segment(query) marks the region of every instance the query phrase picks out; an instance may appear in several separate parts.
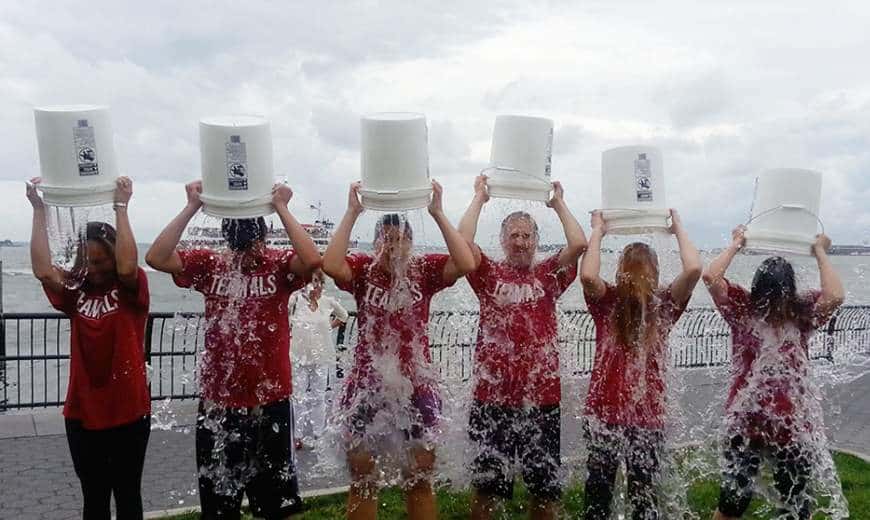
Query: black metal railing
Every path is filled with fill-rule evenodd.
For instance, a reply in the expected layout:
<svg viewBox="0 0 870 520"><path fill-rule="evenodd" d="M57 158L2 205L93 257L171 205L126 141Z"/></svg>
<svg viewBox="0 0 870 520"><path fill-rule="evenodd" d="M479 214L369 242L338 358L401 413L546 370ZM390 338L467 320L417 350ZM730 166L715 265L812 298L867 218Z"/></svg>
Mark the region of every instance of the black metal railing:
<svg viewBox="0 0 870 520"><path fill-rule="evenodd" d="M0 410L63 405L68 380L70 323L66 316L59 313L6 313L0 321ZM203 345L203 316L198 313L151 313L146 326L145 350L153 399L184 399L197 397L195 367ZM725 365L730 361L730 329L713 308L688 309L671 334L669 350L673 366L683 368ZM434 311L430 318L430 339L433 361L444 378L468 379L471 375L478 316L474 311ZM841 308L810 342L810 358L835 360L837 354L870 353L870 306L851 306ZM560 312L558 341L565 373L583 374L591 371L595 350L595 328L591 316L581 309ZM341 378L351 351L344 346L355 344L357 332L356 318L352 313L349 322L335 330L338 356L336 369L329 377Z"/></svg>

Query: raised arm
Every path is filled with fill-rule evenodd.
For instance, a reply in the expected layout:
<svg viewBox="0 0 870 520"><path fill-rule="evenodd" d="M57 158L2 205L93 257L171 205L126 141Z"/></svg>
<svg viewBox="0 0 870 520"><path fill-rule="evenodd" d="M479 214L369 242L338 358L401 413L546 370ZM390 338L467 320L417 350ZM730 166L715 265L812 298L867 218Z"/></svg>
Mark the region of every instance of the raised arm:
<svg viewBox="0 0 870 520"><path fill-rule="evenodd" d="M349 193L347 210L335 232L323 256L322 263L322 270L337 282L342 283L350 283L352 276L352 271L346 259L347 251L352 230L358 218L364 210L359 198L360 182L351 183Z"/></svg>
<svg viewBox="0 0 870 520"><path fill-rule="evenodd" d="M126 288L133 290L138 288L138 250L128 217L128 205L132 195L132 181L127 177L119 177L116 182L113 207L115 211L116 242L115 253L116 268L119 281Z"/></svg>
<svg viewBox="0 0 870 520"><path fill-rule="evenodd" d="M580 277L584 292L587 295L592 299L597 299L604 295L606 288L605 282L601 279L600 274L601 259L600 258L601 242L606 233L606 227L600 211L597 210L592 213L591 220L591 231L587 248L581 262Z"/></svg>
<svg viewBox="0 0 870 520"><path fill-rule="evenodd" d="M475 180L474 187L474 196L466 211L460 220L458 230L463 237L469 244L475 259L475 266L479 266L481 259L481 255L480 248L476 245L474 241L481 212L483 207L490 199L487 190L487 177L484 175L478 175Z"/></svg>
<svg viewBox="0 0 870 520"><path fill-rule="evenodd" d="M671 293L675 301L683 305L687 304L697 283L701 276L703 265L698 250L690 240L679 215L675 209L671 209L671 231L677 239L682 267L682 271L674 280L671 286Z"/></svg>
<svg viewBox="0 0 870 520"><path fill-rule="evenodd" d="M746 227L742 225L738 225L732 232L732 240L728 247L725 249L704 269L702 277L714 301L720 300L726 296L727 286L724 280L725 273L736 255L742 249L745 244L745 235Z"/></svg>
<svg viewBox="0 0 870 520"><path fill-rule="evenodd" d="M821 295L816 304L815 315L819 321L825 322L845 300L845 291L840 278L830 262L827 252L831 245L831 239L823 234L818 234L811 253L816 257L820 273Z"/></svg>
<svg viewBox="0 0 870 520"><path fill-rule="evenodd" d="M184 267L181 259L176 249L186 226L198 211L202 205L200 198L202 187L201 181L193 181L185 186L187 197L187 203L183 210L176 216L156 238L146 254L146 263L155 269L166 273L175 274L181 273Z"/></svg>
<svg viewBox="0 0 870 520"><path fill-rule="evenodd" d="M272 203L283 225L295 252L290 264L290 271L301 277L307 277L320 266L321 260L319 252L310 235L301 225L288 209L288 205L293 195L292 189L285 184L277 183L273 186L272 195Z"/></svg>
<svg viewBox="0 0 870 520"><path fill-rule="evenodd" d="M60 291L63 286L63 273L52 265L47 229L46 210L44 203L36 188L41 179L37 177L32 179L27 183L26 194L33 208L32 229L30 245L30 250L32 269L34 275L45 287L54 292Z"/></svg>
<svg viewBox="0 0 870 520"><path fill-rule="evenodd" d="M587 248L587 240L582 228L577 220L568 208L564 200L564 193L563 188L560 182L557 181L552 183L553 187L553 197L547 202L547 206L553 209L558 216L562 224L567 243L566 247L561 250L559 257L559 263L561 266L576 265L578 259Z"/></svg>
<svg viewBox="0 0 870 520"><path fill-rule="evenodd" d="M428 210L438 226L446 243L450 257L444 268L443 275L445 282L452 283L458 279L476 268L475 257L467 240L450 222L443 210L443 189L439 182L432 180L433 191Z"/></svg>

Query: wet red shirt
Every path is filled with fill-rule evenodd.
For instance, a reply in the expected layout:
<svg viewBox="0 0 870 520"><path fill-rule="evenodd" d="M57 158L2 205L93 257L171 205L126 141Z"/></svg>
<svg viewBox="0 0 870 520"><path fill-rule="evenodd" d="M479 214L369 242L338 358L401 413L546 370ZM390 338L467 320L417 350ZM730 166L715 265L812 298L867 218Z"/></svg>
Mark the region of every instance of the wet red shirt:
<svg viewBox="0 0 870 520"><path fill-rule="evenodd" d="M411 257L404 277L394 283L393 277L375 266L373 257L366 254L354 254L346 257L353 273L350 282L337 284L338 288L353 293L357 307L358 342L355 348L353 363L345 389L345 403L350 402L359 390L375 391L383 382L383 377L391 371L390 364L397 360L396 370L418 393L421 388L435 389L436 381L429 348L428 329L430 302L433 295L451 285L443 280L443 272L450 255L430 254ZM372 363L378 363L377 370Z"/></svg>
<svg viewBox="0 0 870 520"><path fill-rule="evenodd" d="M562 267L556 254L526 269L513 267L503 262L496 262L482 254L479 268L466 276L480 303L480 317L474 365L474 399L484 402L517 407L529 404L538 406L558 404L561 398L561 392L556 301L577 277L577 265Z"/></svg>
<svg viewBox="0 0 870 520"><path fill-rule="evenodd" d="M149 308L149 294L147 278L143 270L138 269L138 289L131 290L118 283L104 289L95 289L84 286L76 290L65 288L58 292L44 288L51 305L68 316L71 322L69 383L63 414L68 419L81 420L84 428L98 430L128 424L150 414L150 394L146 378L144 354L144 337Z"/></svg>
<svg viewBox="0 0 870 520"><path fill-rule="evenodd" d="M775 329L765 324L753 315L749 291L726 280L727 290L721 298L714 298L714 302L723 318L731 328L732 353L731 360L731 383L726 403L726 412L729 423L751 436L786 442L794 432L811 431L811 425L806 419L809 408L817 406L809 384L810 372L808 349L809 341L816 328L827 320L827 316L813 314L820 291L811 291L802 296L807 316L794 325Z"/></svg>
<svg viewBox="0 0 870 520"><path fill-rule="evenodd" d="M654 311L657 316L657 333L653 340L643 348L629 348L618 341L615 328L616 294L614 285L606 284L606 291L599 299L592 299L586 294L587 305L596 327L596 350L586 403L585 413L606 424L654 429L663 429L666 412L666 373L668 362L667 342L671 331L685 309L685 303L679 304L674 301L670 286L657 292Z"/></svg>
<svg viewBox="0 0 870 520"><path fill-rule="evenodd" d="M266 404L288 398L292 392L289 352L290 335L288 317L288 301L291 293L305 286L308 281L291 273L290 264L295 252L288 250L267 249L254 265L246 268L233 266L234 254L227 252L216 252L207 248L179 251L184 266L183 271L173 277L179 287L190 287L203 294L205 301L205 347L199 369L201 397L228 407L243 408Z"/></svg>

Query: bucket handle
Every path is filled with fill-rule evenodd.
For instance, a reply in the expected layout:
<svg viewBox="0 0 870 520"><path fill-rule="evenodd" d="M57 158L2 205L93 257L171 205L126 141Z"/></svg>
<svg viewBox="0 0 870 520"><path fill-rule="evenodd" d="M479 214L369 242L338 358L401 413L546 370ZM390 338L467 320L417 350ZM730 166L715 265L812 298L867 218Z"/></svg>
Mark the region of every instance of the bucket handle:
<svg viewBox="0 0 870 520"><path fill-rule="evenodd" d="M821 229L821 233L825 235L825 229L824 224L818 215L814 213L804 206L799 204L782 204L769 209L749 218L745 225L749 225L753 221L760 217L765 216L781 209L799 210L810 214L816 219Z"/></svg>

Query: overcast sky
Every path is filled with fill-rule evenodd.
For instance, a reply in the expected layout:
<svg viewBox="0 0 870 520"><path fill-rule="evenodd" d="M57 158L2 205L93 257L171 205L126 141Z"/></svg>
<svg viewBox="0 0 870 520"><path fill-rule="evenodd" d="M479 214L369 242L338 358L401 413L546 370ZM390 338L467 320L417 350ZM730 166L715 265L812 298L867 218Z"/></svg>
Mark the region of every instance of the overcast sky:
<svg viewBox="0 0 870 520"><path fill-rule="evenodd" d="M654 144L663 150L669 204L680 209L692 235L701 246L721 245L728 230L748 215L755 176L765 168L789 166L817 169L824 173L821 215L829 234L839 243L870 240L870 94L870 3L801 1L655 2L626 1L576 2L334 2L110 1L44 2L5 0L0 4L0 128L4 167L0 171L0 238L28 239L30 209L24 197L24 179L39 174L32 106L46 104L95 103L110 104L121 171L135 180L131 217L138 240L148 242L183 205L183 182L199 177L198 119L228 113L259 113L272 119L276 172L286 174L297 195L291 206L304 221L312 218L307 204L321 200L326 215L339 219L346 203L346 184L359 177L359 116L368 112L406 110L426 113L430 125L431 174L445 185L448 214L456 222L470 197L473 177L488 161L493 120L497 114L514 113L547 116L556 122L552 178L563 181L570 205L588 228L587 212L600 204L600 154L604 149L625 144ZM497 219L487 216L484 231Z"/></svg>

